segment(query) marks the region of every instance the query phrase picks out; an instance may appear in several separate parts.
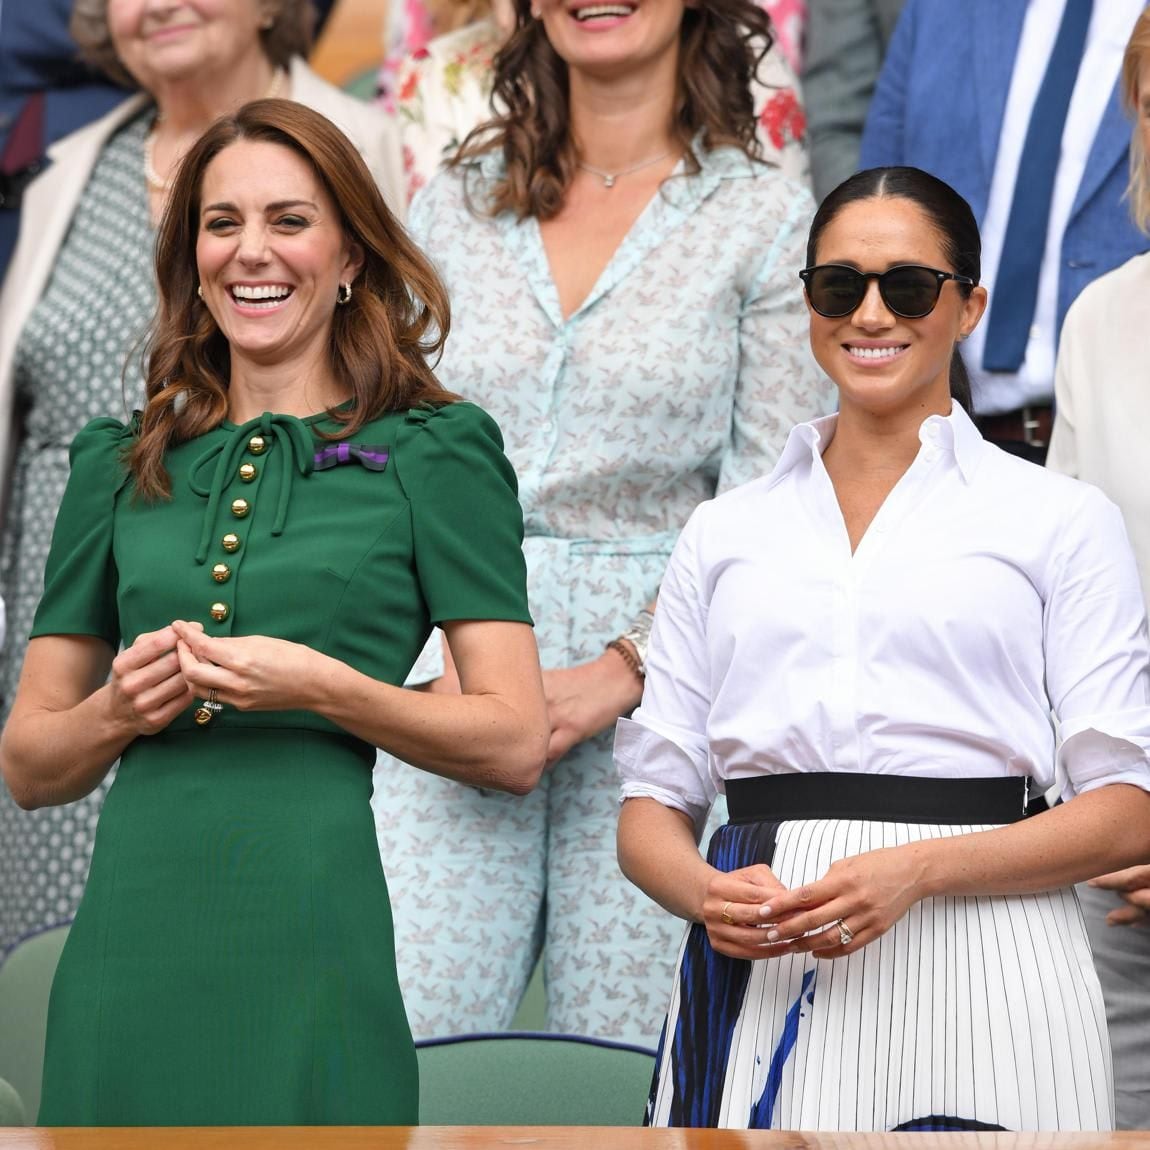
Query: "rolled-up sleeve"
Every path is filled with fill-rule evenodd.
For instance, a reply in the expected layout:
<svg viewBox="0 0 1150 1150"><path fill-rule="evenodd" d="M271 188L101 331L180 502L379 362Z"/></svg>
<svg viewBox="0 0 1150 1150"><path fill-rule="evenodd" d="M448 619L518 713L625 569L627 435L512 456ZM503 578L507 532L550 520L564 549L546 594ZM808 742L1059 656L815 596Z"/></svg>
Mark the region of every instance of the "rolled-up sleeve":
<svg viewBox="0 0 1150 1150"><path fill-rule="evenodd" d="M698 588L694 540L702 513L697 509L677 542L659 593L647 661L647 673L642 703L630 719L620 719L616 730L615 761L621 780L621 799L649 797L690 816L699 834L717 792L711 769L706 727L711 703L709 664L706 636L706 607Z"/></svg>
<svg viewBox="0 0 1150 1150"><path fill-rule="evenodd" d="M1048 694L1060 725L1060 765L1068 781L1070 793L1082 793L1110 783L1129 783L1150 792L1150 651L1145 607L1137 569L1119 509L1095 489L1083 486L1083 503L1067 523L1063 545L1054 559L1055 566L1046 601L1044 621Z"/></svg>

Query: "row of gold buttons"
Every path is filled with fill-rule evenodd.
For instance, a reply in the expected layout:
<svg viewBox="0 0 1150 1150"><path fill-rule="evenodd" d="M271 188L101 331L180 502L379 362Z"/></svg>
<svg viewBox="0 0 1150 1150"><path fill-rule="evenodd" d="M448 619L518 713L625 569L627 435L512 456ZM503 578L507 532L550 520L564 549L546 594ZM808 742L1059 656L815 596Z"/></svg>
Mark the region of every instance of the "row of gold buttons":
<svg viewBox="0 0 1150 1150"><path fill-rule="evenodd" d="M211 577L218 584L223 584L231 578L232 570L228 563L218 562L211 567ZM214 621L225 622L231 613L227 602L217 601L210 604L209 613ZM221 539L221 545L224 551L232 555L241 548L241 537L234 532L227 532ZM245 462L238 468L238 476L243 483L251 483L258 477L258 468L252 462ZM249 500L238 498L231 503L231 514L240 520L249 514L251 507ZM264 437L256 435L250 438L247 447L252 455L262 455L268 446ZM205 705L197 708L194 717L197 724L204 726L210 722L215 712Z"/></svg>

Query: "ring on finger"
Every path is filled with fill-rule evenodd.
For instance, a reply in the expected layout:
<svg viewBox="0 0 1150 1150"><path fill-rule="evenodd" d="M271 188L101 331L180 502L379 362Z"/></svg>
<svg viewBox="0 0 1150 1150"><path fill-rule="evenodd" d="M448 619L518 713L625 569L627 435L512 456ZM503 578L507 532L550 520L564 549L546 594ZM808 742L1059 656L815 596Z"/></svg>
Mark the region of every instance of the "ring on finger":
<svg viewBox="0 0 1150 1150"><path fill-rule="evenodd" d="M723 905L720 917L723 923L730 925L735 925L735 919L730 915L729 911L732 904L730 901L726 901Z"/></svg>
<svg viewBox="0 0 1150 1150"><path fill-rule="evenodd" d="M847 946L852 942L854 937L853 933L842 918L840 918L830 925L838 927L840 945Z"/></svg>

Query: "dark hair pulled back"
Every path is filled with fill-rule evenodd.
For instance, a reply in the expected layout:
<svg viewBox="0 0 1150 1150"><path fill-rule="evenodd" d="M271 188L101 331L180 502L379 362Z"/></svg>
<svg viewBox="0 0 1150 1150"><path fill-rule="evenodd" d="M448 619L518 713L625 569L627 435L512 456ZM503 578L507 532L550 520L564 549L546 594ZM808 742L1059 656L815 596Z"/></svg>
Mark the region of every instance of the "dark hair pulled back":
<svg viewBox="0 0 1150 1150"><path fill-rule="evenodd" d="M938 233L950 270L979 283L981 271L981 242L977 222L968 202L947 183L918 168L906 166L870 168L851 176L828 194L817 211L810 228L806 258L809 267L817 262L817 246L822 233L844 208L853 203L874 198L898 198L908 200L923 211ZM969 414L974 414L970 379L956 343L952 353L950 372L950 394ZM969 285L955 284L963 297L969 297L973 288Z"/></svg>

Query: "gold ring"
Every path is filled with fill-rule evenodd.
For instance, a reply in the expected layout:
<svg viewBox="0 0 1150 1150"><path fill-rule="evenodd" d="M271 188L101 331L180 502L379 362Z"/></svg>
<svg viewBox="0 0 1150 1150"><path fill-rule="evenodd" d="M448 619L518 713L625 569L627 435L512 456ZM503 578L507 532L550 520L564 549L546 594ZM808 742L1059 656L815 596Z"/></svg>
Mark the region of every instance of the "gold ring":
<svg viewBox="0 0 1150 1150"><path fill-rule="evenodd" d="M732 905L730 901L726 901L723 906L721 912L721 919L723 923L730 925L735 925L735 919L729 914L729 909Z"/></svg>
<svg viewBox="0 0 1150 1150"><path fill-rule="evenodd" d="M207 697L203 703L195 709L194 716L195 723L200 726L206 726L223 709L223 705L217 701L217 690L213 688L208 691Z"/></svg>
<svg viewBox="0 0 1150 1150"><path fill-rule="evenodd" d="M831 925L838 926L840 945L845 947L850 945L853 940L853 933L843 919L839 918Z"/></svg>

